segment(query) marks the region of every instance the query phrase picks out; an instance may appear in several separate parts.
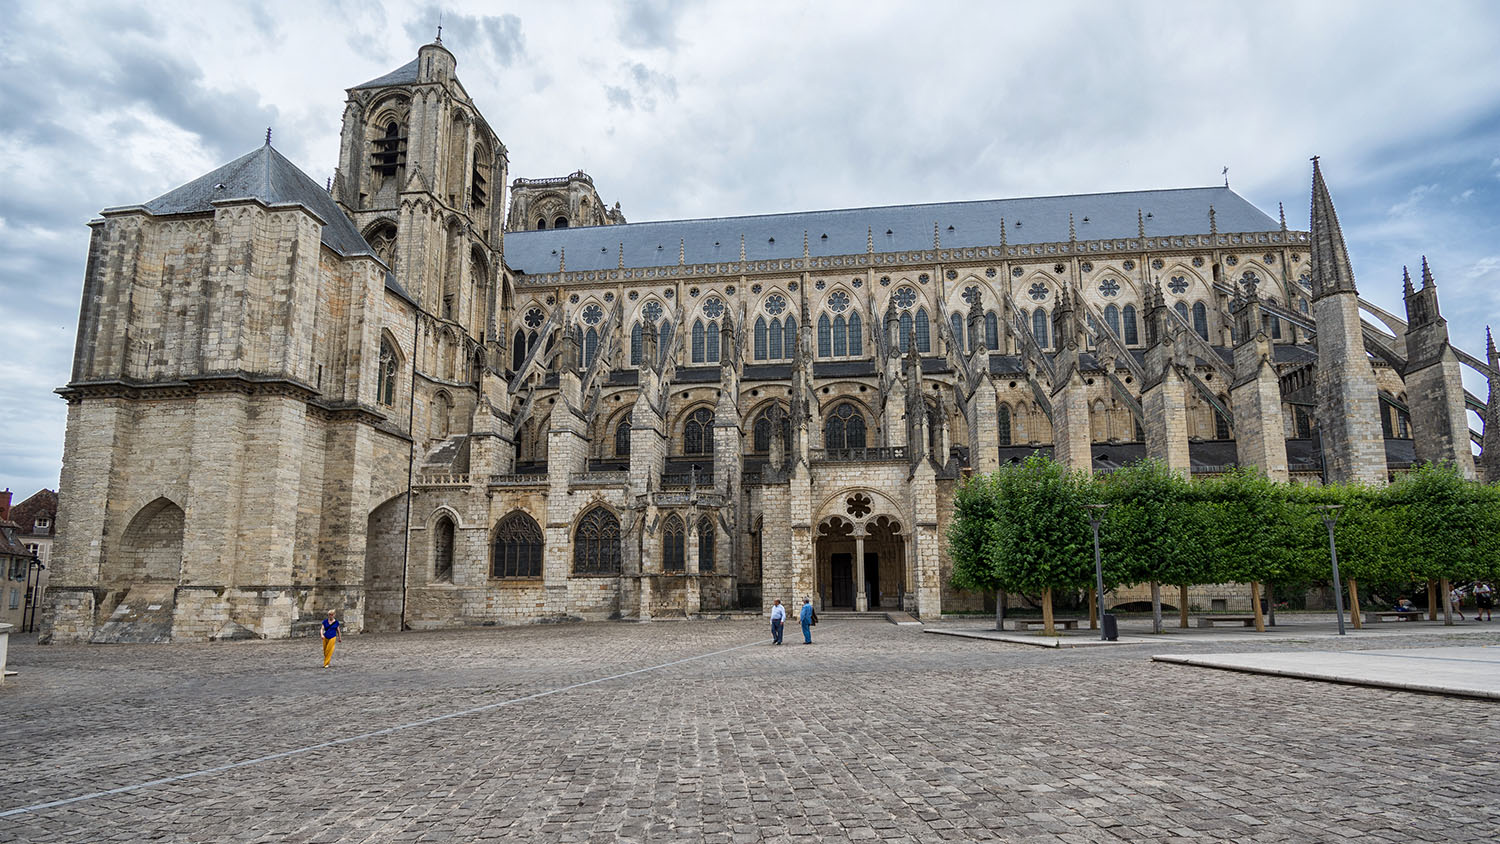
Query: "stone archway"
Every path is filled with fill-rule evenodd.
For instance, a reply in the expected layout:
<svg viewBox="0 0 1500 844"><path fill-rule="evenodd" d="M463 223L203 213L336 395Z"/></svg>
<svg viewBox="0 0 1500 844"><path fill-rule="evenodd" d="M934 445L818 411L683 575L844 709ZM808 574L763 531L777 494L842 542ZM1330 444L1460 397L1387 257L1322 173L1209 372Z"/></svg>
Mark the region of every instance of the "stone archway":
<svg viewBox="0 0 1500 844"><path fill-rule="evenodd" d="M184 511L169 499L162 497L149 502L132 519L121 537L114 565L107 565L102 581L126 581L134 583L177 583L180 579L183 557Z"/></svg>
<svg viewBox="0 0 1500 844"><path fill-rule="evenodd" d="M822 608L835 610L876 611L901 609L910 587L906 557L907 544L900 520L885 514L875 515L868 508L871 498L854 492L846 514L829 516L820 522L815 540L814 561L818 599Z"/></svg>
<svg viewBox="0 0 1500 844"><path fill-rule="evenodd" d="M375 508L369 515L367 526L364 573L364 631L396 631L400 629L402 617L406 518L406 496L402 494L394 497Z"/></svg>

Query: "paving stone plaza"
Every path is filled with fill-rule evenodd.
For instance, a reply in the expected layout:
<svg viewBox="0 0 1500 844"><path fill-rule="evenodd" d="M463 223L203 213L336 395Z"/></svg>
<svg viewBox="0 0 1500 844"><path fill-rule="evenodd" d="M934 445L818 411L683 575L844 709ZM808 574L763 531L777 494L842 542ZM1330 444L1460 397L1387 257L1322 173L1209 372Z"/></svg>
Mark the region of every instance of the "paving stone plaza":
<svg viewBox="0 0 1500 844"><path fill-rule="evenodd" d="M1490 701L1261 676L1151 662L1162 646L1120 646L1056 650L922 633L922 629L864 621L825 621L810 648L790 629L785 647L771 647L762 621L553 625L348 637L326 671L315 639L200 644L44 647L12 640L10 680L0 688L0 841L366 842L855 841L1481 841L1500 831L1500 710ZM1212 652L1500 645L1500 629L1474 625L1452 636L1433 626L1368 643L1319 638L1181 645ZM12 810L88 796L84 799L16 814Z"/></svg>

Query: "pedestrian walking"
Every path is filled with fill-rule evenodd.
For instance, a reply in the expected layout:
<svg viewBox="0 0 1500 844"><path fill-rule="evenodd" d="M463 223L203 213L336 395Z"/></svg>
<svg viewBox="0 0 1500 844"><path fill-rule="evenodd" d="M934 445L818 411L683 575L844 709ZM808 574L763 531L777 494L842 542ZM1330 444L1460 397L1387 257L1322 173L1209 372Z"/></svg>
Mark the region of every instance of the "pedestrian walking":
<svg viewBox="0 0 1500 844"><path fill-rule="evenodd" d="M1463 591L1462 587L1455 587L1450 590L1449 599L1452 612L1456 614L1460 620L1466 620L1461 610Z"/></svg>
<svg viewBox="0 0 1500 844"><path fill-rule="evenodd" d="M323 649L323 667L326 668L330 666L336 643L341 642L341 622L337 621L335 611L330 608L322 625Z"/></svg>
<svg viewBox="0 0 1500 844"><path fill-rule="evenodd" d="M773 607L771 613L771 625L774 646L783 644L784 623L786 616L786 611L778 598L773 603Z"/></svg>
<svg viewBox="0 0 1500 844"><path fill-rule="evenodd" d="M800 613L800 620L802 631L804 635L804 644L812 644L811 626L816 623L816 613L810 602L810 599L805 598Z"/></svg>
<svg viewBox="0 0 1500 844"><path fill-rule="evenodd" d="M1483 621L1492 621L1492 610L1494 602L1494 591L1492 585L1486 582L1476 582L1473 587L1476 604L1476 620L1480 620L1480 614L1484 616Z"/></svg>

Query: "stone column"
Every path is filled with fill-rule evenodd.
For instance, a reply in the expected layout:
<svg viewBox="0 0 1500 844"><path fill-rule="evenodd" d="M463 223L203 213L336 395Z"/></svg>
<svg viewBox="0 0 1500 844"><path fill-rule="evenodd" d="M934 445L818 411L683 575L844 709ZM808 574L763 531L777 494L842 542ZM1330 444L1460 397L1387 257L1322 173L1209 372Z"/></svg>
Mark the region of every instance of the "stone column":
<svg viewBox="0 0 1500 844"><path fill-rule="evenodd" d="M859 612L866 612L869 608L865 577L866 579L864 544L866 534L861 531L855 535L855 577L856 583L855 610Z"/></svg>

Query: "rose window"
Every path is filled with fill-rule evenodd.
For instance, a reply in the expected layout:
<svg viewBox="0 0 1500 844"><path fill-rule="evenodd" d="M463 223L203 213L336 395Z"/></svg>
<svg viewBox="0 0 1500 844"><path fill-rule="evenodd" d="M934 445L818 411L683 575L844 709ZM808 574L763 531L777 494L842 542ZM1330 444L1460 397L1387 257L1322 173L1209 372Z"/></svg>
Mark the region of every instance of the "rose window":
<svg viewBox="0 0 1500 844"><path fill-rule="evenodd" d="M829 310L836 314L844 312L850 306L850 300L848 294L842 291L836 291L828 298L828 306Z"/></svg>
<svg viewBox="0 0 1500 844"><path fill-rule="evenodd" d="M704 315L711 319L717 319L724 313L724 305L721 299L717 297L711 297L705 301L704 308Z"/></svg>
<svg viewBox="0 0 1500 844"><path fill-rule="evenodd" d="M1174 294L1181 295L1186 291L1189 285L1186 279L1182 276L1173 276L1168 283L1169 290Z"/></svg>
<svg viewBox="0 0 1500 844"><path fill-rule="evenodd" d="M525 324L530 328L536 328L540 326L544 320L544 312L539 308L533 307L527 311L524 317Z"/></svg>
<svg viewBox="0 0 1500 844"><path fill-rule="evenodd" d="M965 302L971 305L977 304L981 299L981 294L978 286L970 286L963 292L962 297Z"/></svg>
<svg viewBox="0 0 1500 844"><path fill-rule="evenodd" d="M773 316L777 315L784 311L787 305L785 297L778 293L768 296L765 302L765 311Z"/></svg>
<svg viewBox="0 0 1500 844"><path fill-rule="evenodd" d="M903 309L909 309L915 304L917 296L915 290L909 287L905 287L900 289L893 295L892 300L894 304Z"/></svg>
<svg viewBox="0 0 1500 844"><path fill-rule="evenodd" d="M662 316L663 309L660 303L654 300L647 303L643 308L642 312L646 319L654 323Z"/></svg>
<svg viewBox="0 0 1500 844"><path fill-rule="evenodd" d="M1048 293L1048 289L1046 285L1040 282L1034 282L1028 290L1028 294L1034 301L1041 301L1047 298Z"/></svg>
<svg viewBox="0 0 1500 844"><path fill-rule="evenodd" d="M603 310L598 304L592 303L584 307L582 314L582 318L585 323L589 325L596 325L603 319Z"/></svg>
<svg viewBox="0 0 1500 844"><path fill-rule="evenodd" d="M1106 297L1113 297L1117 295L1120 289L1119 283L1114 278L1108 278L1098 285L1098 289L1101 294Z"/></svg>

